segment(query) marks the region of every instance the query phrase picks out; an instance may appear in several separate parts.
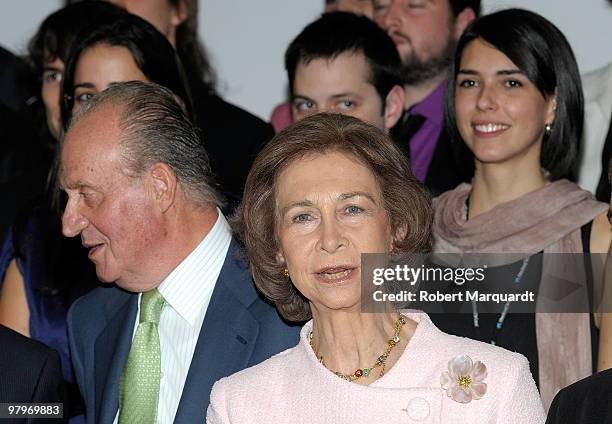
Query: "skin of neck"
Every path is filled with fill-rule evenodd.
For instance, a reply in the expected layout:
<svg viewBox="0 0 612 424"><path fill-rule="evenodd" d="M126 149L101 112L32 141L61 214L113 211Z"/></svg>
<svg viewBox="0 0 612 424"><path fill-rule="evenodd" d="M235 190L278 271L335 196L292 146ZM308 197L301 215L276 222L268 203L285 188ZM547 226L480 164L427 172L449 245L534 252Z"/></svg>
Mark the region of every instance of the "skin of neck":
<svg viewBox="0 0 612 424"><path fill-rule="evenodd" d="M469 217L473 218L492 209L499 204L511 201L546 185L548 181L543 170L540 166L539 154L536 158L526 161L520 161L501 164L476 162L476 170L472 185L472 190L469 201Z"/></svg>
<svg viewBox="0 0 612 424"><path fill-rule="evenodd" d="M331 370L349 374L358 369L368 368L375 364L377 358L386 351L387 341L394 336L394 323L397 318L397 312L391 311L384 313L361 313L357 311L339 311L320 308L310 302L313 318L313 343L317 351L318 356L322 356L326 367ZM407 345L417 326L416 322L406 318L407 323L403 326L400 336L400 343L393 348L389 357L386 362L387 372L397 360ZM368 385L378 377L380 368L376 368L367 379L363 377L354 382Z"/></svg>
<svg viewBox="0 0 612 424"><path fill-rule="evenodd" d="M447 73L443 72L435 77L422 82L416 85L404 85L405 97L405 109L407 109L422 101L434 91L445 79Z"/></svg>

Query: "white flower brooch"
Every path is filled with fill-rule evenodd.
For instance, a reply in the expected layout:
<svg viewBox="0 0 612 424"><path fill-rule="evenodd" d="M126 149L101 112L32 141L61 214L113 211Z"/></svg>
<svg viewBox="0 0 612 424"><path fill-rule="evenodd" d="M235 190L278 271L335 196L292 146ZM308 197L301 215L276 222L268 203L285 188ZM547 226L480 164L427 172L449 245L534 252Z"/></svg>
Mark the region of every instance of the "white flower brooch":
<svg viewBox="0 0 612 424"><path fill-rule="evenodd" d="M480 399L485 395L487 388L487 384L483 382L487 375L487 370L485 365L479 361L473 362L469 356L466 355L457 356L448 362L448 370L442 373L440 381L442 389L446 390L447 396L459 403L468 403L475 399Z"/></svg>

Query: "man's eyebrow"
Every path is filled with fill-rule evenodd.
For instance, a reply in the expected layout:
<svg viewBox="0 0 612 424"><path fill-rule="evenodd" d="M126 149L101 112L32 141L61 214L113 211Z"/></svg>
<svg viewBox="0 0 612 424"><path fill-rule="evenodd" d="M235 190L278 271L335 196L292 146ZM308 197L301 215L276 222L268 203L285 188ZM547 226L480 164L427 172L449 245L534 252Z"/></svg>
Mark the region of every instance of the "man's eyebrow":
<svg viewBox="0 0 612 424"><path fill-rule="evenodd" d="M100 187L84 181L83 180L79 180L72 182L68 184L63 184L61 181L61 177L60 180L60 187L64 190L69 189L67 190L71 190L83 188L90 188L94 190L99 191Z"/></svg>
<svg viewBox="0 0 612 424"><path fill-rule="evenodd" d="M358 93L350 92L341 92L343 93L338 93L331 96L334 99L345 97L362 97L357 94Z"/></svg>

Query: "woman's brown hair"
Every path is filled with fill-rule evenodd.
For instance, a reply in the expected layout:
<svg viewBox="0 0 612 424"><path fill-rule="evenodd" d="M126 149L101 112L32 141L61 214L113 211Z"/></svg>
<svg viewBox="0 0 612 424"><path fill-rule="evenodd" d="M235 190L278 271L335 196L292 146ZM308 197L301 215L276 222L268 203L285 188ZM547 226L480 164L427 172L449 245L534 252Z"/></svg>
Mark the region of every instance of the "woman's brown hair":
<svg viewBox="0 0 612 424"><path fill-rule="evenodd" d="M283 272L285 266L276 259L280 248L277 235L276 187L279 174L296 160L308 155L322 155L332 152L342 152L352 156L369 168L378 182L389 218L392 234L396 235L394 242L394 252L399 253L428 251L431 247L431 237L432 209L430 196L412 174L408 160L389 137L378 129L353 117L336 114L318 114L302 120L279 133L264 147L255 160L247 179L243 199L234 219L235 228L245 246L254 280L260 291L274 303L283 317L292 321L304 321L311 317L309 303L287 279Z"/></svg>

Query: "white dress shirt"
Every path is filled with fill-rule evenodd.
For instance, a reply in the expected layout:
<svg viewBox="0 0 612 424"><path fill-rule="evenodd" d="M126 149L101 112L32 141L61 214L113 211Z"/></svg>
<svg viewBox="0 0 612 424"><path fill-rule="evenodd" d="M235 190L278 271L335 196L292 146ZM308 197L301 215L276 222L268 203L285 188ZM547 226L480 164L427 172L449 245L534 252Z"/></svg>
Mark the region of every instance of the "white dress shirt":
<svg viewBox="0 0 612 424"><path fill-rule="evenodd" d="M206 312L218 277L228 251L231 240L231 231L229 225L221 211L217 209L218 219L211 230L194 250L162 281L158 289L167 302L160 316L159 329L161 356L161 377L157 416L157 423L171 424L174 420ZM139 319L141 294L139 295L138 310L134 327L135 332ZM119 410L113 422L118 423Z"/></svg>

